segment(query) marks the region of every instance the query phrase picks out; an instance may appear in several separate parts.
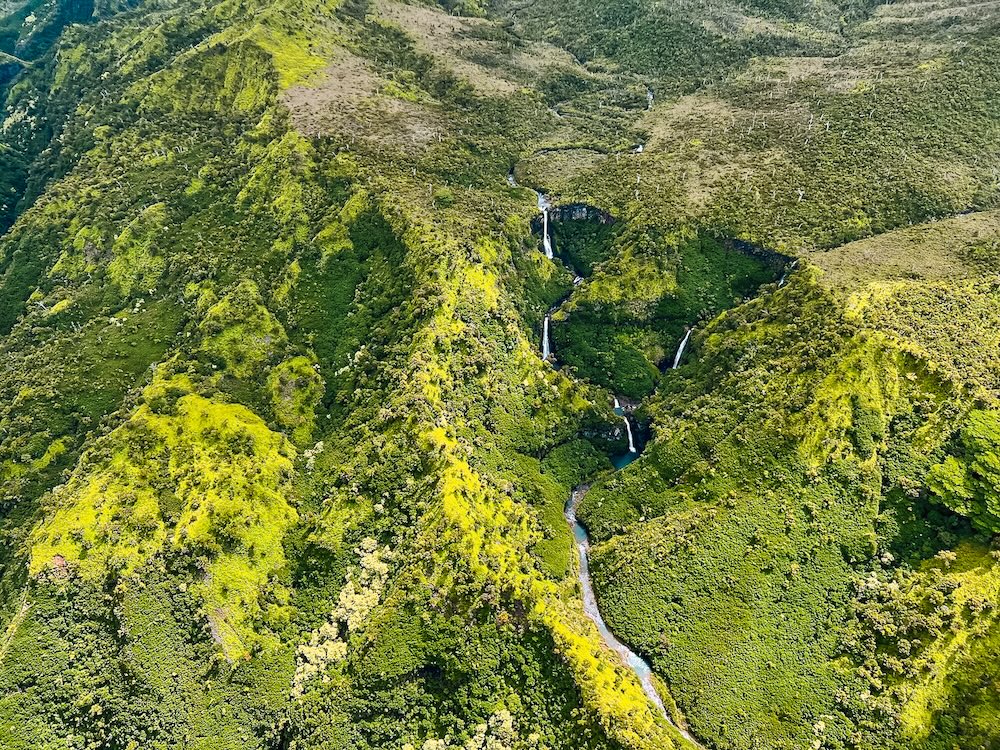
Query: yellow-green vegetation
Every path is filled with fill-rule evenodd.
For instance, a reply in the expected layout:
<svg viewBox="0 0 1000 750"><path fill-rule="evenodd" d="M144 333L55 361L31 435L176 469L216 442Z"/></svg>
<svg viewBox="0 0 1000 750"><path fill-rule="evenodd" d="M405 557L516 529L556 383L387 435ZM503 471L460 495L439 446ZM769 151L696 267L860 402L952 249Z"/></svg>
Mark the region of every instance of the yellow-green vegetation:
<svg viewBox="0 0 1000 750"><path fill-rule="evenodd" d="M125 423L87 453L73 477L46 501L54 509L31 541L31 573L46 571L56 580L75 575L96 583L112 572L128 581L154 556L170 548L205 558L204 580L195 585L216 638L228 658L246 654L255 639L251 623L261 617L281 618L281 594L272 590L278 602L265 607L260 598L272 575L286 564L281 539L297 518L288 496L294 450L283 437L270 431L260 419L242 406L214 403L192 392L186 377L154 383L144 391L143 402Z"/></svg>
<svg viewBox="0 0 1000 750"><path fill-rule="evenodd" d="M977 411L969 413L958 434L957 456L949 454L943 462L932 467L928 476L929 488L946 504L962 515L971 518L974 524L994 533L1000 528L1000 497L997 493L1000 465L1000 415L995 411Z"/></svg>
<svg viewBox="0 0 1000 750"><path fill-rule="evenodd" d="M233 375L240 378L249 378L260 374L265 364L270 361L286 342L286 335L281 325L263 304L258 289L252 281L247 280L240 284L208 309L200 326L205 339L203 349L207 355L218 360Z"/></svg>
<svg viewBox="0 0 1000 750"><path fill-rule="evenodd" d="M0 714L0 746L14 750L184 748L199 750L691 750L583 610L576 545L563 511L574 487L592 485L578 511L590 535L592 580L606 624L651 665L669 715L714 750L984 750L1000 744L996 553L998 460L997 171L1000 167L1000 15L991 4L767 1L748 4L608 1L188 0L153 4L19 1L0 6ZM529 186L549 194L555 258L541 253L539 205ZM542 362L539 337L548 315L553 356ZM643 455L628 464L625 417ZM686 357L670 368L687 331Z"/></svg>
<svg viewBox="0 0 1000 750"><path fill-rule="evenodd" d="M323 394L323 382L317 371L318 366L315 360L302 355L283 362L272 370L268 380L275 417L282 426L290 431L294 442L300 445L308 443L314 429L316 407Z"/></svg>
<svg viewBox="0 0 1000 750"><path fill-rule="evenodd" d="M901 715L902 728L913 741L925 740L934 728L934 717L946 707L953 682L962 679L954 666L983 656L984 647L989 648L996 622L995 608L991 604L1000 594L1000 578L996 570L996 562L984 549L963 545L953 552L942 553L927 567L940 572L938 587L947 591L947 611L940 609L941 615L954 617L947 629L941 628L940 635L929 642L920 655L915 671L924 673L907 697Z"/></svg>
<svg viewBox="0 0 1000 750"><path fill-rule="evenodd" d="M157 251L155 245L159 236L165 231L169 231L166 205L159 203L146 209L132 222L128 225L116 239L112 247L112 259L108 265L108 274L126 297L136 290L152 290L157 286L159 279L166 267L165 261ZM79 242L79 236L73 243Z"/></svg>

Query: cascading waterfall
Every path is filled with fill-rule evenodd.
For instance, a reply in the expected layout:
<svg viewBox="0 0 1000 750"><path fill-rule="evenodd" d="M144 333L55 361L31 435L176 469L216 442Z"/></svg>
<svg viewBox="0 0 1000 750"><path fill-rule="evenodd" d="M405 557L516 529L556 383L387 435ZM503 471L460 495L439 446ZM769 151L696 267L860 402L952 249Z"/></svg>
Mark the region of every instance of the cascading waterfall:
<svg viewBox="0 0 1000 750"><path fill-rule="evenodd" d="M547 207L543 211L543 246L546 257L549 259L553 259L553 251L549 231L549 211Z"/></svg>
<svg viewBox="0 0 1000 750"><path fill-rule="evenodd" d="M652 109L654 100L654 93L651 88L647 87L646 91L647 105L647 109L650 110Z"/></svg>
<svg viewBox="0 0 1000 750"><path fill-rule="evenodd" d="M701 747L685 729L674 724L655 687L652 668L645 660L616 638L607 626L598 607L589 572L589 539L586 530L576 517L577 506L590 487L582 486L575 489L565 507L565 516L571 527L579 557L579 576L583 597L584 612L595 624L604 643L615 652L638 678L644 693L668 723L695 746ZM619 399L616 395L613 400L615 413L623 419L627 433L629 454L621 461L615 460L615 466L620 467L634 460L638 456L631 423ZM550 205L544 194L537 192L538 206L543 215L543 244L547 257L552 258L552 251L548 228L549 210ZM550 333L551 311L544 316L542 335L542 358L545 362L551 358ZM678 364L691 332L689 328L675 360L674 367ZM507 179L513 188L518 186L512 170ZM582 278L576 277L574 284L582 282Z"/></svg>
<svg viewBox="0 0 1000 750"><path fill-rule="evenodd" d="M630 421L627 415L623 415L622 417L624 421L626 429L628 440L628 446L629 452L633 454L637 452L634 441L633 433L631 427Z"/></svg>
<svg viewBox="0 0 1000 750"><path fill-rule="evenodd" d="M549 227L549 213L551 205L547 197L541 191L532 191L536 194L538 210L543 214L543 247L545 254L548 259L553 259L554 256ZM515 188L519 187L513 167L507 174L507 181L511 188Z"/></svg>
<svg viewBox="0 0 1000 750"><path fill-rule="evenodd" d="M693 331L693 328L688 328L681 342L672 364L672 369L676 369L680 366L681 359L685 350L686 346Z"/></svg>
<svg viewBox="0 0 1000 750"><path fill-rule="evenodd" d="M798 264L798 258L790 264L782 275L778 283L779 288L783 287L786 282L788 274L795 270Z"/></svg>
<svg viewBox="0 0 1000 750"><path fill-rule="evenodd" d="M637 453L630 421L627 415L621 405L619 399L615 396L613 401L615 414L619 416L623 419L625 425L628 441L628 445L629 453L633 454Z"/></svg>
<svg viewBox="0 0 1000 750"><path fill-rule="evenodd" d="M553 258L553 252L550 235L549 226L549 212L551 205L548 199L543 193L536 191L538 209L543 215L543 248L546 256L549 260Z"/></svg>

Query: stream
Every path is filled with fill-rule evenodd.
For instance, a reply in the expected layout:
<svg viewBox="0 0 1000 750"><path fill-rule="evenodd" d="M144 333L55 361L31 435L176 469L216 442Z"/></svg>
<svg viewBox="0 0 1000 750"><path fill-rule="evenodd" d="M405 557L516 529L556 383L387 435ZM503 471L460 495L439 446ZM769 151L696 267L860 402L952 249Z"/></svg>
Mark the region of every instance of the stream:
<svg viewBox="0 0 1000 750"><path fill-rule="evenodd" d="M590 541L586 528L577 518L578 506L590 489L590 484L581 484L573 490L564 508L564 515L571 528L579 560L578 577L582 592L584 613L596 626L603 641L638 678L645 694L664 718L679 734L696 748L705 749L683 726L679 726L673 721L656 689L650 664L615 636L608 627L599 609L590 574L589 563ZM616 395L613 401L614 413L624 422L628 451L611 459L615 469L622 469L639 458L630 412L634 405L623 405ZM550 225L552 205L545 194L537 190L532 190L536 195L538 211L542 214L542 248L547 259L554 259ZM542 327L541 352L543 361L554 362L550 337L551 317L566 297L545 314ZM679 369L694 329L693 325L686 327L669 369ZM795 260L786 264L777 286L783 287L790 273L796 270L799 261ZM514 188L520 187L512 167L507 177L508 184ZM647 107L652 108L654 100L653 90L647 87ZM572 285L577 286L585 280L576 275ZM641 143L634 151L640 153L644 150Z"/></svg>
<svg viewBox="0 0 1000 750"><path fill-rule="evenodd" d="M649 664L614 635L607 626L598 607L589 572L589 556L590 543L586 528L577 520L576 509L589 490L590 485L581 485L574 489L565 508L565 516L571 527L579 558L579 572L578 576L583 594L584 612L596 625L603 641L610 647L637 676L647 697L658 709L663 717L686 739L697 747L701 747L688 731L676 725L670 718L653 682L653 673Z"/></svg>
<svg viewBox="0 0 1000 750"><path fill-rule="evenodd" d="M689 732L672 721L654 685L652 667L612 633L605 622L598 606L589 571L589 556L590 542L586 529L577 519L576 513L578 505L590 489L590 485L584 484L574 489L565 507L564 514L571 528L579 559L579 569L578 576L582 591L584 612L595 624L604 643L616 653L627 667L637 676L644 692L660 713L683 737L697 747L701 747ZM639 458L631 421L617 395L613 401L614 413L623 420L627 438L628 452L612 459L615 469L621 469ZM551 260L554 256L549 226L551 205L546 195L535 189L538 210L543 214L542 241L545 256ZM545 315L542 328L541 351L543 361L549 361L552 357L550 337L550 323L552 310L558 309L558 305ZM693 329L688 327L673 362L674 370L678 367ZM519 187L512 167L506 179L511 187ZM652 91L647 89L648 106L652 107L653 97ZM574 287L584 280L578 276L574 280Z"/></svg>

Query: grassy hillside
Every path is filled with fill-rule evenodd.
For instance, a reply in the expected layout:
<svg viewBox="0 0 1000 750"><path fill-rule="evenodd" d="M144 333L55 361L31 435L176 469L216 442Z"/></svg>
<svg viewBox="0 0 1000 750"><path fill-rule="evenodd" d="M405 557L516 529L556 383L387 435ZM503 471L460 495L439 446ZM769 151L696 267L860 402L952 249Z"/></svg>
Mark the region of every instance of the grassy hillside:
<svg viewBox="0 0 1000 750"><path fill-rule="evenodd" d="M599 604L612 630L651 662L670 715L709 748L986 748L997 744L994 646L997 418L996 221L999 109L996 9L970 5L554 3L404 3L397 0L172 0L168 2L0 4L0 91L5 98L0 160L0 746L14 748L690 749L583 612L576 551L562 512L573 486L594 483L579 513L594 541L591 563ZM554 260L542 254L533 187L558 205L585 204L610 221L553 219ZM646 453L618 473L610 460L627 450L613 395L624 396ZM555 357L543 362L538 343L548 313ZM667 367L688 328L692 346L679 371Z"/></svg>

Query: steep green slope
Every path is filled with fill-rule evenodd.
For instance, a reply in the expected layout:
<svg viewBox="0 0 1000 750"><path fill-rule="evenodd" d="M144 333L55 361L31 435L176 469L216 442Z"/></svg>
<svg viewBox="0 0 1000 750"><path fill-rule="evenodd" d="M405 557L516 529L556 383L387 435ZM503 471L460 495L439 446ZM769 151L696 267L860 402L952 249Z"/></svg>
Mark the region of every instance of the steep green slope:
<svg viewBox="0 0 1000 750"><path fill-rule="evenodd" d="M584 614L564 506L574 486L595 482L579 512L593 537L593 578L607 623L655 667L664 702L706 747L988 748L998 741L992 693L997 589L990 537L996 530L996 318L997 21L993 6L589 3L408 4L391 0L182 1L129 4L4 5L0 49L25 61L5 63L0 224L0 746L15 748L690 748ZM541 254L533 194L520 183L615 217L613 225L554 221L556 259ZM640 399L632 423L653 436L644 456L617 474L608 460L627 449L613 394ZM680 371L662 371L690 326L692 347ZM553 361L538 352L544 316L551 310ZM972 209L979 213L917 228L901 228Z"/></svg>
<svg viewBox="0 0 1000 750"><path fill-rule="evenodd" d="M590 492L581 513L593 534L606 541L594 550L594 573L607 619L661 669L696 732L716 738L720 747L791 746L816 739L828 747L988 747L997 741L994 724L957 707L956 692L970 674L982 674L993 622L993 561L987 554L992 533L990 468L996 454L994 360L982 355L994 335L992 281L881 281L858 286L849 298L832 294L811 270L797 273L788 286L717 320L696 337L690 363L672 378L649 410L657 437L640 461ZM910 243L914 268L940 255L936 243ZM945 580L957 554L968 590ZM940 331L939 310L970 345ZM839 270L838 250L815 257ZM889 234L871 247L875 253L898 242Z"/></svg>
<svg viewBox="0 0 1000 750"><path fill-rule="evenodd" d="M64 110L57 161L43 153L32 166L42 189L3 240L7 411L3 438L6 523L3 743L12 747L280 747L372 747L500 742L512 747L665 747L682 741L655 712L632 677L600 643L565 585L569 545L542 547L553 499L567 496L575 469L561 480L543 474L539 457L587 425L610 432L609 415L582 389L544 367L524 339L525 329L500 281L523 262L528 223L502 218L524 211L500 190L468 190L468 175L493 173L501 184L506 159L478 156L457 172L441 165L438 154L510 141L503 123L483 126L501 103L472 99L461 83L420 55L395 27L323 5L262 6L247 22L248 7L223 4L165 9L152 24L145 8L60 43L51 65L30 71L12 88L11 111L26 112L44 91L54 114ZM380 103L415 102L420 117L468 119L482 144L467 142L456 124L432 154L395 143L389 155L327 135L310 141L293 128L278 93L308 79L322 88L326 61L361 55L389 82ZM29 157L40 126L27 114L14 119L9 141ZM532 96L516 94L502 104L512 122L538 109ZM500 194L499 233L469 218L486 209ZM591 454L567 453L570 467Z"/></svg>

